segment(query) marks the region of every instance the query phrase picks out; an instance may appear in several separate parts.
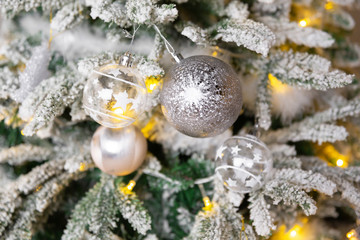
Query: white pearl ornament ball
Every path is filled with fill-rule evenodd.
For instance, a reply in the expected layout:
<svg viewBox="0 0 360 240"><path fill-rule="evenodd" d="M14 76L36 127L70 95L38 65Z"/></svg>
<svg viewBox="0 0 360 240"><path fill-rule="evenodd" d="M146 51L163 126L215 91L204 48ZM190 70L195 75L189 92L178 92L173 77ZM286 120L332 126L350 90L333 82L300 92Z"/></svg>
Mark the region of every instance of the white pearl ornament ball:
<svg viewBox="0 0 360 240"><path fill-rule="evenodd" d="M139 129L134 126L129 126L125 128L117 129L106 128L101 126L97 129L92 138L91 145L91 156L96 166L104 172L112 175L121 176L127 175L138 169L145 159L147 151L147 143L145 138Z"/></svg>
<svg viewBox="0 0 360 240"><path fill-rule="evenodd" d="M242 193L248 193L258 189L263 185L272 169L272 159L271 154L266 145L254 136L250 135L242 135L240 136L234 136L228 139L218 148L216 156L216 167L215 171L217 176L229 190Z"/></svg>

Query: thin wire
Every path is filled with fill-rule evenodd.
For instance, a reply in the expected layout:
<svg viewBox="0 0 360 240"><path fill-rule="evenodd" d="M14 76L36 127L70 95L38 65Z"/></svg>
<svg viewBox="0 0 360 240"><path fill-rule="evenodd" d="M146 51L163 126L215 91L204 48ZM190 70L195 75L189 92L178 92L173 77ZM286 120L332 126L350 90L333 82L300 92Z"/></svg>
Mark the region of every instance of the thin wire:
<svg viewBox="0 0 360 240"><path fill-rule="evenodd" d="M202 197L203 198L207 197L203 184L199 184L198 186L200 190Z"/></svg>
<svg viewBox="0 0 360 240"><path fill-rule="evenodd" d="M198 184L202 184L213 181L215 179L215 175L214 175L204 178L198 179L193 183Z"/></svg>
<svg viewBox="0 0 360 240"><path fill-rule="evenodd" d="M168 52L175 58L176 58L176 52L174 48L172 46L162 34L158 27L155 25L153 25L153 27L155 30L163 40L165 44L165 46Z"/></svg>
<svg viewBox="0 0 360 240"><path fill-rule="evenodd" d="M135 30L135 26L133 26L133 32L130 44L130 53L132 51L133 45L134 40L136 33L140 27L140 24Z"/></svg>

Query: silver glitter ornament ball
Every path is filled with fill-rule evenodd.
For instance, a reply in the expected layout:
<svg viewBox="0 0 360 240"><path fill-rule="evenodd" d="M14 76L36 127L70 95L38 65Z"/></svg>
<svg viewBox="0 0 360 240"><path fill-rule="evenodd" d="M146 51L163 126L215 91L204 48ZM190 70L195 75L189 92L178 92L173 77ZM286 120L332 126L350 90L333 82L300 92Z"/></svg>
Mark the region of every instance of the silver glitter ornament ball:
<svg viewBox="0 0 360 240"><path fill-rule="evenodd" d="M255 137L251 135L244 135L240 136L234 136L228 139L218 148L216 156L216 174L228 189L242 193L247 193L256 190L262 186L271 172L272 168L272 161L271 154L265 144Z"/></svg>
<svg viewBox="0 0 360 240"><path fill-rule="evenodd" d="M139 129L134 126L130 126L119 129L113 129L100 126L96 131L93 136L91 143L91 155L96 166L106 173L118 176L122 176L127 175L138 169L145 159L147 151L147 143L145 138Z"/></svg>
<svg viewBox="0 0 360 240"><path fill-rule="evenodd" d="M208 137L217 135L223 132L231 126L236 120L242 108L242 99L241 82L237 75L231 67L219 59L209 56L200 56L193 56L183 59L172 67L165 77L163 88L160 97L163 112L167 120L179 131L187 135L194 137Z"/></svg>

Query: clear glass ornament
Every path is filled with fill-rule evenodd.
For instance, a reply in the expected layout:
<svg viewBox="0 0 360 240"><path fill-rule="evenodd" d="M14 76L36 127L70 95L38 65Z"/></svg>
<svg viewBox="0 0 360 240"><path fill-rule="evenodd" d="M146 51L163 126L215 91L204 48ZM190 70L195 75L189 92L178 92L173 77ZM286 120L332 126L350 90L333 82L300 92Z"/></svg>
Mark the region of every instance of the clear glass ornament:
<svg viewBox="0 0 360 240"><path fill-rule="evenodd" d="M147 92L143 79L137 69L132 66L133 59L130 54L126 54L121 57L120 64L110 64L94 69L85 86L83 94L83 106L87 114L91 116L94 120L105 127L114 128L120 128L125 127L131 124L137 119L139 115L143 113L146 102Z"/></svg>
<svg viewBox="0 0 360 240"><path fill-rule="evenodd" d="M218 148L216 156L216 168L215 170L216 174L228 189L236 192L245 193L251 192L259 188L263 185L272 169L272 158L269 150L266 145L254 136L250 135L243 135L239 136L234 136L228 139Z"/></svg>

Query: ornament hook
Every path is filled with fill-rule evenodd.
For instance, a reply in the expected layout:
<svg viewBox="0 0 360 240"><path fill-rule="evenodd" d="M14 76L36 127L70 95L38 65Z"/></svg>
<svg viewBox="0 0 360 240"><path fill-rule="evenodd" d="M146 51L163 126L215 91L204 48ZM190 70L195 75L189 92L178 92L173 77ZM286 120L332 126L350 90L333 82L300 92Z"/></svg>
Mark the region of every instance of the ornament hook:
<svg viewBox="0 0 360 240"><path fill-rule="evenodd" d="M159 29L156 25L153 25L153 27L155 30L163 40L166 48L167 50L176 62L178 63L183 59L184 59L182 55L181 54L176 52L176 51L173 47L167 40L163 35Z"/></svg>

